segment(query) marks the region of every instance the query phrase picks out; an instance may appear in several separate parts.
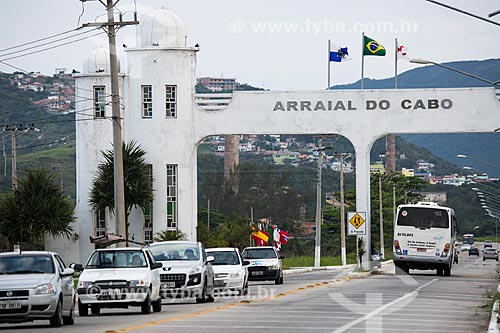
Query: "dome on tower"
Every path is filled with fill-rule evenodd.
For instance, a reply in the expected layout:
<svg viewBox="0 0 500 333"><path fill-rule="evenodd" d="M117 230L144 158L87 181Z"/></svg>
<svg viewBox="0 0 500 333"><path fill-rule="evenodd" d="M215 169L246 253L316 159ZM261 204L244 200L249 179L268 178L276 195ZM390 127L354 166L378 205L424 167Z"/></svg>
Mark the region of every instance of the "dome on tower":
<svg viewBox="0 0 500 333"><path fill-rule="evenodd" d="M110 73L110 60L109 49L104 47L99 47L89 53L83 67L83 73ZM118 72L120 69L120 63L118 58Z"/></svg>
<svg viewBox="0 0 500 333"><path fill-rule="evenodd" d="M140 22L137 32L137 47L150 47L154 46L167 47L185 47L185 31L184 26L179 16L173 12L164 8L153 10L146 14Z"/></svg>

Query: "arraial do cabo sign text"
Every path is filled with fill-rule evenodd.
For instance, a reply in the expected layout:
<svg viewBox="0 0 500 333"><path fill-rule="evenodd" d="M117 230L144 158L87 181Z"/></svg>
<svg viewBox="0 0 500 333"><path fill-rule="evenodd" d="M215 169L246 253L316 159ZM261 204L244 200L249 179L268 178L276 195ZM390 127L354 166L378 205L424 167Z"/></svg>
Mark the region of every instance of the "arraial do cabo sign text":
<svg viewBox="0 0 500 333"><path fill-rule="evenodd" d="M429 99L403 99L394 101L387 99L373 100L375 99L369 99L362 101L356 101L348 99L344 100L279 100L275 102L273 111L339 111L362 110L370 111L375 110L388 110L395 105L404 110L447 110L453 107L453 100L448 98L441 99L431 98Z"/></svg>

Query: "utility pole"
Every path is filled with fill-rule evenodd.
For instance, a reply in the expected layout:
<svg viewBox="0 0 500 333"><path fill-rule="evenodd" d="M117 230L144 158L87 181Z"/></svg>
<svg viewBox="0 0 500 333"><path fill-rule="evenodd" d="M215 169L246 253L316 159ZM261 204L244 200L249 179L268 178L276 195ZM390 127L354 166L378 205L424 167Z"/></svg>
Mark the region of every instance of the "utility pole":
<svg viewBox="0 0 500 333"><path fill-rule="evenodd" d="M344 161L344 156L343 152L340 156L340 204L341 202L340 211L340 216L341 238L341 255L342 265L345 266L346 264L346 244L345 223L344 200L344 169L343 165Z"/></svg>
<svg viewBox="0 0 500 333"><path fill-rule="evenodd" d="M30 130L40 131L35 128L33 123L29 128L27 125L20 124L16 124L12 127L8 126L8 125L3 128L3 131L11 131L12 133L11 147L12 167L11 182L12 180L12 189L16 189L17 187L17 132L20 131L26 132Z"/></svg>
<svg viewBox="0 0 500 333"><path fill-rule="evenodd" d="M12 145L11 149L12 159L12 175L11 173L12 181L12 189L16 189L17 187L17 181L16 183L17 175L17 148L16 139L18 127L14 127L12 131L12 141L11 139Z"/></svg>
<svg viewBox="0 0 500 333"><path fill-rule="evenodd" d="M323 151L318 150L318 158L317 181L317 190L316 213L316 223L315 248L314 267L318 268L320 265L321 238L321 199L322 201L321 195L322 171Z"/></svg>
<svg viewBox="0 0 500 333"><path fill-rule="evenodd" d="M122 139L122 131L119 90L118 77L118 66L116 46L116 34L117 30L115 26L121 27L127 25L135 25L139 23L136 18L136 12L134 17L134 21L122 21L120 15L120 21L115 23L114 16L114 8L119 1L107 0L105 5L107 12L107 22L95 22L83 24L83 27L100 27L107 33L109 46L110 58L111 91L112 105L113 136L114 172L114 201L116 225L116 233L125 238L126 247L128 244L128 227L125 223L124 175L123 164ZM104 5L104 0L99 1Z"/></svg>
<svg viewBox="0 0 500 333"><path fill-rule="evenodd" d="M321 194L322 172L323 156L323 152L328 149L332 149L332 146L328 146L326 147L319 147L313 150L318 152L318 158L317 181L317 189L316 212L316 220L315 218L316 226L315 249L314 267L318 268L320 265L321 240L321 226L322 216L321 201L322 199Z"/></svg>
<svg viewBox="0 0 500 333"><path fill-rule="evenodd" d="M382 178L380 174L379 175L379 212L380 232L380 253L383 258L385 252L384 247L384 238L383 217L383 212L382 183Z"/></svg>

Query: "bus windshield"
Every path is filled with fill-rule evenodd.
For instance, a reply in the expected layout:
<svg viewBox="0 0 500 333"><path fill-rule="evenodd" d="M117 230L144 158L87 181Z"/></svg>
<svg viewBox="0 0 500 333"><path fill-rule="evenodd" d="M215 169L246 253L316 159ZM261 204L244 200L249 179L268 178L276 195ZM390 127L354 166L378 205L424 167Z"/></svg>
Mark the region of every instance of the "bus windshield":
<svg viewBox="0 0 500 333"><path fill-rule="evenodd" d="M404 207L400 209L397 220L397 226L411 226L417 228L423 229L438 228L442 228L446 229L449 228L449 216L446 210L426 207Z"/></svg>
<svg viewBox="0 0 500 333"><path fill-rule="evenodd" d="M463 237L463 244L468 244L473 245L474 243L474 235L472 234L464 234Z"/></svg>

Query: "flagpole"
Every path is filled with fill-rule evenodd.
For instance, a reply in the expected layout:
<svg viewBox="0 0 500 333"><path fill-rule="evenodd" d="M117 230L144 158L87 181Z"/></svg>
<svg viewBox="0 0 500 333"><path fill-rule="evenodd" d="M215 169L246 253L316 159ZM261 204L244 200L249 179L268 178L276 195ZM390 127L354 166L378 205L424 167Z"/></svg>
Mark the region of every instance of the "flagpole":
<svg viewBox="0 0 500 333"><path fill-rule="evenodd" d="M395 40L395 88L396 90L398 86L397 82L398 74L398 58L397 60L398 54L398 41L396 37Z"/></svg>
<svg viewBox="0 0 500 333"><path fill-rule="evenodd" d="M362 32L362 49L361 47L362 55L361 73L361 90L365 89L364 88L364 54L364 32Z"/></svg>
<svg viewBox="0 0 500 333"><path fill-rule="evenodd" d="M328 50L327 54L328 68L328 84L327 89L330 90L330 64L331 66L330 58L331 42L332 41L328 40Z"/></svg>

